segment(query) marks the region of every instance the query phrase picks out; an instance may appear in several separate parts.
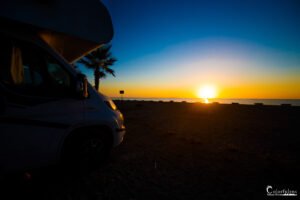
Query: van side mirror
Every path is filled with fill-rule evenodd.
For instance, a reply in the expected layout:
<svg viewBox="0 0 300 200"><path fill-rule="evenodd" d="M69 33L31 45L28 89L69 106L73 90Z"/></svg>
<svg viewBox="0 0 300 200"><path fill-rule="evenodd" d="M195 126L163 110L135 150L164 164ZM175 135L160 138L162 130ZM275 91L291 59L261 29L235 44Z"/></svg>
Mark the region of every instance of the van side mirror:
<svg viewBox="0 0 300 200"><path fill-rule="evenodd" d="M76 86L76 97L77 95L80 99L84 99L88 98L88 83L87 78L83 73L82 75L81 73L77 75Z"/></svg>

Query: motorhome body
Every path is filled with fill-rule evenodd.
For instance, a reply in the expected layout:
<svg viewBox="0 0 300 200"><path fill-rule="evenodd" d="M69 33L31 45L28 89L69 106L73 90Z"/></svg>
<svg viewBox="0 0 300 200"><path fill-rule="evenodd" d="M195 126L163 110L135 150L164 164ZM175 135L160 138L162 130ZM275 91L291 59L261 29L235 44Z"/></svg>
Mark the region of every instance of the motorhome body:
<svg viewBox="0 0 300 200"><path fill-rule="evenodd" d="M82 152L91 151L83 156L90 158L91 163L97 160L112 147L118 145L123 139L125 132L122 114L116 108L111 99L99 93L87 82L85 77L74 70L70 63L97 47L111 39L113 33L109 14L100 2L98 2L103 12L99 19L105 26L98 30L100 40L96 40L89 34L81 35L71 26L63 31L59 28L51 27L48 22L48 27L40 25L33 20L31 22L19 20L13 13L11 17L0 8L1 13L0 50L1 54L0 65L0 156L0 167L1 173L30 169L56 163L66 158L81 159ZM54 13L56 7L52 7ZM100 152L97 156L94 152Z"/></svg>

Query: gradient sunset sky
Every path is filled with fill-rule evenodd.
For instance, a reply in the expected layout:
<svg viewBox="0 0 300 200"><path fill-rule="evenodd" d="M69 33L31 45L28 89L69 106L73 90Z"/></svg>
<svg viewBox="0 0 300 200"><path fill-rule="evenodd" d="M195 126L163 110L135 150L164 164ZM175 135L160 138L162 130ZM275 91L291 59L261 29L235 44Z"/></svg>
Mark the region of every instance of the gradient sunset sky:
<svg viewBox="0 0 300 200"><path fill-rule="evenodd" d="M179 0L106 0L104 2L110 11L113 21L115 33L112 43L112 53L119 60L113 67L116 72L116 78L108 77L100 82L100 91L109 96L115 97L119 96L119 90L125 90L125 97L143 97L190 98L197 97L197 90L207 84L217 87L217 98L263 98L284 99L300 98L300 0L274 0L270 1L264 0ZM92 72L83 69L83 72L88 74L92 83Z"/></svg>

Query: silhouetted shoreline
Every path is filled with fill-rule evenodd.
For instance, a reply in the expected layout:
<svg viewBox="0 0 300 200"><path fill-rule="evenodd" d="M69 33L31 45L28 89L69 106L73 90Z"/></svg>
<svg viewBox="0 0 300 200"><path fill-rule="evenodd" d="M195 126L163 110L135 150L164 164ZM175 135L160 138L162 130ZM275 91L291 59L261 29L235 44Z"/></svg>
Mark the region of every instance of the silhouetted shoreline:
<svg viewBox="0 0 300 200"><path fill-rule="evenodd" d="M116 101L123 101L121 100L128 101L132 101L153 102L167 102L165 103L171 102L175 102L182 103L180 102L193 103L206 103L207 100L210 103L215 103L227 105L230 104L253 105L257 104L270 105L278 105L276 106L285 105L296 106L300 106L300 99L257 99L243 98L239 99L235 98L228 99L230 98L218 98L210 99L190 98L135 98L125 97L123 98L117 97L112 98Z"/></svg>

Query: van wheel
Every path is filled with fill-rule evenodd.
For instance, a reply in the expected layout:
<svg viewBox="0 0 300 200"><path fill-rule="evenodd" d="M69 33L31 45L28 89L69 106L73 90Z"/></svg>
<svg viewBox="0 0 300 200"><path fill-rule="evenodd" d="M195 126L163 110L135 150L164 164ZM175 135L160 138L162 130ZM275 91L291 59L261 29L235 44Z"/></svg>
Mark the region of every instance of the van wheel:
<svg viewBox="0 0 300 200"><path fill-rule="evenodd" d="M74 170L82 172L89 172L95 170L105 163L108 158L110 153L111 147L109 139L108 134L95 134L83 137L78 137L74 139L66 144L66 149L63 157L63 163L67 166L67 170Z"/></svg>

